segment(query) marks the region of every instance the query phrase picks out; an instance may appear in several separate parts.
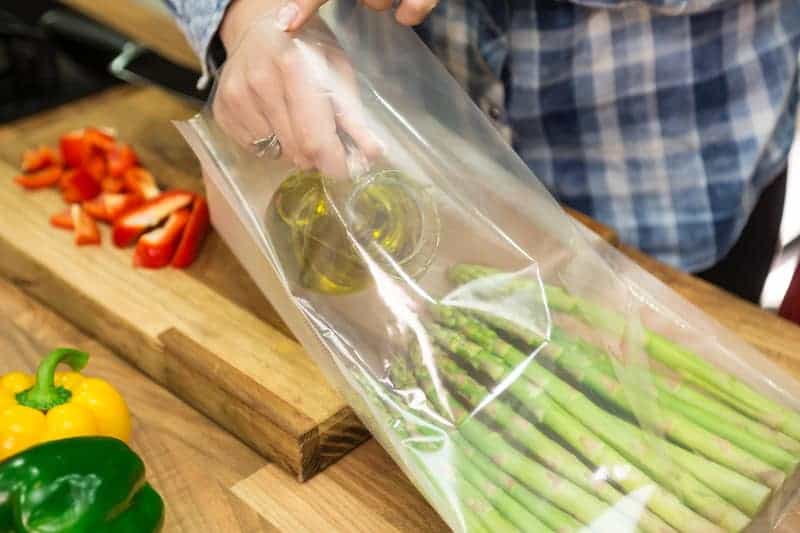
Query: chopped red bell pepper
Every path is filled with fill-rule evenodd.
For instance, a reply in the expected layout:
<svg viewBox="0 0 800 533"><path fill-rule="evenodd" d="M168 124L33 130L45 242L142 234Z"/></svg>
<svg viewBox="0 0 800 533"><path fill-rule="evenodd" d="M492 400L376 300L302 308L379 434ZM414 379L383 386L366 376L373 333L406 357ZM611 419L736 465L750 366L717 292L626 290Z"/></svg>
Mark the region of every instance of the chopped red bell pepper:
<svg viewBox="0 0 800 533"><path fill-rule="evenodd" d="M125 171L124 178L125 188L130 192L135 193L148 200L156 197L161 193L152 174L144 168L138 167L134 167Z"/></svg>
<svg viewBox="0 0 800 533"><path fill-rule="evenodd" d="M23 153L21 167L22 171L26 173L35 172L58 163L58 156L54 150L47 146L40 147L27 150Z"/></svg>
<svg viewBox="0 0 800 533"><path fill-rule="evenodd" d="M101 240L99 229L94 219L87 213L83 209L78 203L71 206L71 211L75 234L75 244L79 246L84 245L89 245L100 244Z"/></svg>
<svg viewBox="0 0 800 533"><path fill-rule="evenodd" d="M83 209L93 218L100 221L109 221L105 200L105 194L101 192L101 194L90 200L82 202Z"/></svg>
<svg viewBox="0 0 800 533"><path fill-rule="evenodd" d="M37 171L31 174L20 175L15 178L15 182L28 189L38 189L52 187L58 184L61 178L62 170L61 165L51 165L51 166Z"/></svg>
<svg viewBox="0 0 800 533"><path fill-rule="evenodd" d="M87 172L96 182L101 183L107 175L107 165L105 156L102 152L92 151L86 158L84 166Z"/></svg>
<svg viewBox="0 0 800 533"><path fill-rule="evenodd" d="M144 201L139 195L128 193L121 194L106 194L106 209L112 222L124 215L133 209L141 205Z"/></svg>
<svg viewBox="0 0 800 533"><path fill-rule="evenodd" d="M61 153L62 160L66 166L76 168L81 167L83 163L84 151L84 129L72 131L62 136L59 141L59 145Z"/></svg>
<svg viewBox="0 0 800 533"><path fill-rule="evenodd" d="M124 247L133 243L137 237L147 230L157 225L175 211L186 207L191 204L195 195L190 192L177 190L169 191L149 200L142 205L126 213L115 221L113 231L113 242L120 247Z"/></svg>
<svg viewBox="0 0 800 533"><path fill-rule="evenodd" d="M67 203L75 203L89 200L97 196L101 191L100 185L84 168L79 168L72 172L61 180L61 184L62 196Z"/></svg>
<svg viewBox="0 0 800 533"><path fill-rule="evenodd" d="M94 219L108 222L112 222L131 209L140 205L143 201L138 195L122 193L102 193L95 198L83 203L83 207Z"/></svg>
<svg viewBox="0 0 800 533"><path fill-rule="evenodd" d="M117 177L107 176L101 182L101 187L104 192L111 193L121 193L125 186L123 180Z"/></svg>
<svg viewBox="0 0 800 533"><path fill-rule="evenodd" d="M74 225L72 215L71 208L67 208L67 209L59 213L52 215L50 219L50 224L55 227L70 230L74 230Z"/></svg>
<svg viewBox="0 0 800 533"><path fill-rule="evenodd" d="M199 196L193 202L191 214L187 223L180 242L176 250L172 260L172 266L178 268L185 268L191 265L196 257L202 243L210 228L210 217L207 203L205 199Z"/></svg>
<svg viewBox="0 0 800 533"><path fill-rule="evenodd" d="M148 268L160 268L169 264L172 259L184 229L190 217L189 209L182 208L170 214L165 224L144 234L139 240L134 253L133 262L134 266Z"/></svg>
<svg viewBox="0 0 800 533"><path fill-rule="evenodd" d="M107 152L108 172L111 177L122 178L128 170L138 165L138 158L131 146L124 144L116 146L113 150Z"/></svg>
<svg viewBox="0 0 800 533"><path fill-rule="evenodd" d="M97 148L105 153L109 153L116 148L116 140L113 131L106 129L101 129L93 127L87 127L83 133L83 142L85 147L90 148Z"/></svg>

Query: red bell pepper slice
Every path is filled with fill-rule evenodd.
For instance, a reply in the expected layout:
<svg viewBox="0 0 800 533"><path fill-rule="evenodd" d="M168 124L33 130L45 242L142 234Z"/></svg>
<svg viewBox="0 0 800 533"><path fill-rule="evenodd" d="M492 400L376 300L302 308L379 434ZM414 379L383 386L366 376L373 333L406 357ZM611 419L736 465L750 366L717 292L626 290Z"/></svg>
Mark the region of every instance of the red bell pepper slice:
<svg viewBox="0 0 800 533"><path fill-rule="evenodd" d="M65 165L69 167L76 168L81 167L83 163L84 153L84 129L72 131L62 136L59 141L59 145L62 159Z"/></svg>
<svg viewBox="0 0 800 533"><path fill-rule="evenodd" d="M79 204L73 204L71 207L72 220L74 225L75 237L75 244L79 246L86 245L93 245L100 244L101 240L99 229L94 219L87 213L83 209Z"/></svg>
<svg viewBox="0 0 800 533"><path fill-rule="evenodd" d="M67 208L67 209L59 213L52 215L50 219L50 224L55 227L63 229L72 230L74 229L74 225L72 215L71 208Z"/></svg>
<svg viewBox="0 0 800 533"><path fill-rule="evenodd" d="M112 151L117 147L115 136L112 130L89 127L83 131L83 144L87 149L96 148L107 154Z"/></svg>
<svg viewBox="0 0 800 533"><path fill-rule="evenodd" d="M152 174L144 168L138 167L134 167L125 171L124 178L125 188L130 192L135 193L148 200L156 197L161 193Z"/></svg>
<svg viewBox="0 0 800 533"><path fill-rule="evenodd" d="M75 203L89 200L97 196L101 191L101 186L85 169L79 168L70 173L69 176L65 176L61 181L62 196L67 203Z"/></svg>
<svg viewBox="0 0 800 533"><path fill-rule="evenodd" d="M199 196L194 199L191 213L182 237L173 257L172 262L172 266L178 268L186 268L192 264L196 257L202 243L210 228L210 217L207 203L205 199Z"/></svg>
<svg viewBox="0 0 800 533"><path fill-rule="evenodd" d="M101 183L107 175L107 165L105 156L102 152L92 151L86 158L84 167L87 172L96 182Z"/></svg>
<svg viewBox="0 0 800 533"><path fill-rule="evenodd" d="M103 193L93 199L83 203L83 207L94 219L108 222L112 222L131 209L140 205L143 201L138 195L121 193Z"/></svg>
<svg viewBox="0 0 800 533"><path fill-rule="evenodd" d="M26 173L35 172L51 166L59 162L57 153L52 148L45 146L40 147L27 150L23 153L21 167L22 171Z"/></svg>
<svg viewBox="0 0 800 533"><path fill-rule="evenodd" d="M109 175L118 178L122 178L128 170L138 165L138 158L131 146L124 144L117 146L112 150L107 153L108 171Z"/></svg>
<svg viewBox="0 0 800 533"><path fill-rule="evenodd" d="M124 247L133 243L137 237L147 230L157 225L175 211L186 207L192 203L195 195L187 191L174 190L166 192L149 200L142 205L129 211L115 221L113 231L113 242L120 247Z"/></svg>
<svg viewBox="0 0 800 533"><path fill-rule="evenodd" d="M28 189L38 189L52 187L58 184L61 178L62 170L61 165L53 165L30 174L20 175L15 178L15 182Z"/></svg>
<svg viewBox="0 0 800 533"><path fill-rule="evenodd" d="M148 268L160 268L169 264L173 256L184 229L190 217L190 211L184 208L174 212L170 215L165 224L144 234L138 241L133 258L133 266Z"/></svg>
<svg viewBox="0 0 800 533"><path fill-rule="evenodd" d="M128 193L124 193L122 194L107 194L105 197L106 209L111 221L114 221L133 209L141 205L144 201L139 195Z"/></svg>
<svg viewBox="0 0 800 533"><path fill-rule="evenodd" d="M108 221L108 215L104 198L106 194L101 194L94 198L82 203L83 210L96 220L104 221Z"/></svg>
<svg viewBox="0 0 800 533"><path fill-rule="evenodd" d="M123 180L117 177L107 176L101 182L101 188L104 192L111 193L121 193L125 186Z"/></svg>

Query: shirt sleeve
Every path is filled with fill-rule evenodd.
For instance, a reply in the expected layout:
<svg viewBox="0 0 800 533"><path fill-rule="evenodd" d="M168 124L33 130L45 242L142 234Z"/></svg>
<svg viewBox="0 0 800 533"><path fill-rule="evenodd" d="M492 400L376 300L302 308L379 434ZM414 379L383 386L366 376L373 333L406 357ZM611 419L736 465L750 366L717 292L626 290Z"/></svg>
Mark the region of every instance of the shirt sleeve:
<svg viewBox="0 0 800 533"><path fill-rule="evenodd" d="M190 45L200 60L203 68L203 74L198 83L199 88L207 85L211 75L215 73L219 65L219 52L213 49L218 45L217 33L228 6L232 0L162 0L177 22L187 39Z"/></svg>

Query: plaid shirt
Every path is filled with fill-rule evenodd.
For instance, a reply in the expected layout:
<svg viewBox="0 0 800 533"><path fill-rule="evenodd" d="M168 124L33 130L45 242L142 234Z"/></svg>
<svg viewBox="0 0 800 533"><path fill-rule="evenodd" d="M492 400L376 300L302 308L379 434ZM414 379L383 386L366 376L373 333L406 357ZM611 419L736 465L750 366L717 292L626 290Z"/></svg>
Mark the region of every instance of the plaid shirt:
<svg viewBox="0 0 800 533"><path fill-rule="evenodd" d="M792 139L798 96L798 52L800 48L800 2L794 0L468 0L443 0L417 32L505 135L522 158L557 199L617 229L622 240L670 264L693 272L720 260L734 244L762 190L784 167ZM167 0L200 56L205 58L227 0Z"/></svg>

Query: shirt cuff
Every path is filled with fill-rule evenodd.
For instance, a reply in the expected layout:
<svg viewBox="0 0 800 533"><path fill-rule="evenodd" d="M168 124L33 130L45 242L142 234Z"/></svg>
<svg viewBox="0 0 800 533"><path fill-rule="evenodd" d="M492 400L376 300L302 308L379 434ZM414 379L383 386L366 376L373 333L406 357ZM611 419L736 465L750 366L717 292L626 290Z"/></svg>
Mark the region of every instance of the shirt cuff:
<svg viewBox="0 0 800 533"><path fill-rule="evenodd" d="M232 0L216 0L212 2L186 2L184 6L177 2L176 17L177 22L195 53L201 61L202 67L202 75L198 82L198 88L205 88L208 84L213 75L215 75L225 58L224 49L218 35L219 27ZM206 9L197 7L205 3Z"/></svg>

